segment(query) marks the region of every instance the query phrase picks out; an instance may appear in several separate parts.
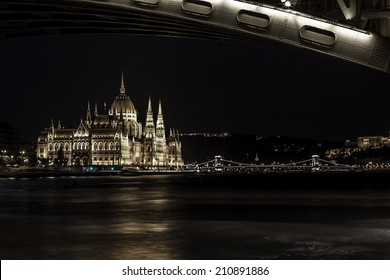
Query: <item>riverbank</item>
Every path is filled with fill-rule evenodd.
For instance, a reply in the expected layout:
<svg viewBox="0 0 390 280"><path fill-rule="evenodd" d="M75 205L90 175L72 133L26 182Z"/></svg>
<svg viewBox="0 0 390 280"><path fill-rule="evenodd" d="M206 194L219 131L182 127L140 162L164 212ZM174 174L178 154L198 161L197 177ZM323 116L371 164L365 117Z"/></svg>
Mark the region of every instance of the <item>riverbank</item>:
<svg viewBox="0 0 390 280"><path fill-rule="evenodd" d="M0 171L0 178L31 178L54 177L79 176L128 176L165 174L169 175L178 174L184 174L193 173L196 171L190 170L134 170L130 171L126 170L110 170L90 171L81 169L71 168L57 169L59 168L2 168Z"/></svg>
<svg viewBox="0 0 390 280"><path fill-rule="evenodd" d="M198 172L195 170L141 170L135 171L107 170L96 172L86 171L88 170L41 168L11 168L7 169L0 169L0 179L29 179L71 177L128 177L141 176L145 177L162 175L163 176L193 176L198 178L197 181L201 188L203 180L212 181L217 185L221 185L222 180L226 188L232 185L236 188L246 182L251 182L250 184L246 184L246 186L277 189L286 188L294 188L299 185L302 188L310 189L315 188L351 188L349 187L358 188L369 185L377 189L385 186L388 187L390 180L390 170L370 170L348 171L304 171L260 172L245 173L233 172Z"/></svg>

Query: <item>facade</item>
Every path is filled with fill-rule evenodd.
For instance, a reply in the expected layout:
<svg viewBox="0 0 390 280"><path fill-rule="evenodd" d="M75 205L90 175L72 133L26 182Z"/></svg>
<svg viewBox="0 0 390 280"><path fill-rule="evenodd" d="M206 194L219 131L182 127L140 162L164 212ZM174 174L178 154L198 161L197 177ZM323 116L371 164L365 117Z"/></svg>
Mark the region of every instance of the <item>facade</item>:
<svg viewBox="0 0 390 280"><path fill-rule="evenodd" d="M122 81L119 94L115 98L110 108L106 114L100 114L96 103L93 114L88 101L85 121L81 120L76 129L64 128L59 122L56 127L52 121L50 126L40 133L37 144L37 160L42 161L47 161L49 165L72 166L101 165L106 166L134 166L148 168L180 168L184 165L181 155L181 143L178 133L171 129L167 138L166 136L161 101L159 103L157 122L154 121L151 98L149 98L145 127L138 120L138 112L126 92L122 72Z"/></svg>
<svg viewBox="0 0 390 280"><path fill-rule="evenodd" d="M384 146L388 146L389 142L389 137L379 136L367 136L363 137L358 137L357 140L357 147L361 149L374 148L379 148Z"/></svg>
<svg viewBox="0 0 390 280"><path fill-rule="evenodd" d="M361 136L356 139L356 141L346 140L344 147L331 149L327 150L325 154L326 158L330 159L347 158L352 156L360 152L370 149L379 149L383 147L390 147L390 137L380 136Z"/></svg>

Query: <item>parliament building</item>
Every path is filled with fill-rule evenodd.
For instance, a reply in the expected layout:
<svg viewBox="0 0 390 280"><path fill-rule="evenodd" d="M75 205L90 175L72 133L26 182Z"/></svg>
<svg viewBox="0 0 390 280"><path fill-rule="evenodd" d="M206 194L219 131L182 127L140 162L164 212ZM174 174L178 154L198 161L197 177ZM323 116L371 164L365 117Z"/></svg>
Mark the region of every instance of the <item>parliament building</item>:
<svg viewBox="0 0 390 280"><path fill-rule="evenodd" d="M179 169L183 167L183 161L181 155L181 143L177 130L171 130L166 137L161 100L158 109L157 120L154 119L152 108L151 98L149 98L145 125L138 121L138 113L132 101L125 91L123 74L119 93L115 98L107 112L100 114L96 103L93 114L88 101L85 121L81 120L77 128L64 128L60 123L55 127L52 120L50 127L40 133L37 144L37 158L42 161L46 160L49 165L66 166L134 166L148 169L161 168Z"/></svg>

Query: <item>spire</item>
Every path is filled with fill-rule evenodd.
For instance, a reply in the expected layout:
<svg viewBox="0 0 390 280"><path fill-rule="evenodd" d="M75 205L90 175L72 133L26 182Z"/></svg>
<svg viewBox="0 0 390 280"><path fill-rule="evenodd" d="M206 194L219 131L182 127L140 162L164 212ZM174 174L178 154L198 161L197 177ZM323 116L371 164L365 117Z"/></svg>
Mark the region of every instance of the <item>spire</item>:
<svg viewBox="0 0 390 280"><path fill-rule="evenodd" d="M53 118L51 118L51 128L53 135L54 133L54 125Z"/></svg>
<svg viewBox="0 0 390 280"><path fill-rule="evenodd" d="M151 98L149 95L148 108L147 114L151 113L152 115L152 107L151 102Z"/></svg>
<svg viewBox="0 0 390 280"><path fill-rule="evenodd" d="M90 108L90 102L88 101L87 109L86 122L86 123L89 127L92 123L91 113Z"/></svg>
<svg viewBox="0 0 390 280"><path fill-rule="evenodd" d="M162 111L161 100L159 100L159 106L157 119L156 126L156 136L157 136L162 139L165 139L165 128L164 124Z"/></svg>
<svg viewBox="0 0 390 280"><path fill-rule="evenodd" d="M58 120L58 124L57 129L61 129L61 124L60 120Z"/></svg>
<svg viewBox="0 0 390 280"><path fill-rule="evenodd" d="M146 120L145 127L145 136L148 138L154 138L155 136L155 132L153 115L151 102L151 98L149 95L148 107Z"/></svg>
<svg viewBox="0 0 390 280"><path fill-rule="evenodd" d="M159 104L158 115L159 117L161 115L162 117L162 109L161 104L161 100L159 100Z"/></svg>
<svg viewBox="0 0 390 280"><path fill-rule="evenodd" d="M122 71L122 78L121 82L120 95L125 95L125 89L124 82L123 69Z"/></svg>
<svg viewBox="0 0 390 280"><path fill-rule="evenodd" d="M97 102L95 102L95 109L94 116L98 116L98 111Z"/></svg>
<svg viewBox="0 0 390 280"><path fill-rule="evenodd" d="M166 143L165 128L164 124L162 111L161 100L159 100L159 106L157 119L156 126L156 138L155 136L156 142L156 158L158 162L158 165L163 165L163 166L167 164L167 150Z"/></svg>

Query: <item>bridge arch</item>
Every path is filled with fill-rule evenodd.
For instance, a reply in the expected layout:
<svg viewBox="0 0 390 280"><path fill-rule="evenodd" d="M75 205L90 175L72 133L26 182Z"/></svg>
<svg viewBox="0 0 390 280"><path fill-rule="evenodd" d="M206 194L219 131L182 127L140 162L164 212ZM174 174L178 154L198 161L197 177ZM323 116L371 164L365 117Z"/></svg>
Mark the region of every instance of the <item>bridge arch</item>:
<svg viewBox="0 0 390 280"><path fill-rule="evenodd" d="M12 28L8 24L0 25L0 38L5 38L37 34L70 33L104 33L108 32L141 35L179 36L183 37L234 41L238 42L273 45L281 47L294 48L348 61L381 71L390 73L389 65L390 57L390 41L386 38L352 26L342 24L292 10L258 3L233 0L141 0L126 1L112 0L108 1L90 0L58 0L54 2L47 0L40 0L38 5L27 0L15 0L0 6L0 11L5 8L8 19L13 20ZM55 18L55 21L47 21L47 18Z"/></svg>

